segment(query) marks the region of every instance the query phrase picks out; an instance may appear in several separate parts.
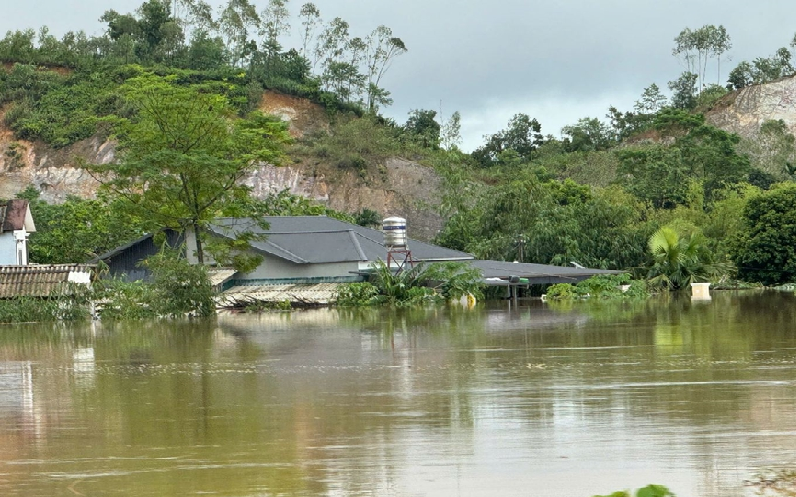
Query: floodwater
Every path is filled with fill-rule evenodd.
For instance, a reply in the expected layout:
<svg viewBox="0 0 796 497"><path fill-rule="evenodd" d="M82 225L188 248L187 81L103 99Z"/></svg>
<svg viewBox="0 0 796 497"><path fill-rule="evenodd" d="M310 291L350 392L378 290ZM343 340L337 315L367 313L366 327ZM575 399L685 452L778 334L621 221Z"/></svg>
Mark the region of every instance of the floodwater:
<svg viewBox="0 0 796 497"><path fill-rule="evenodd" d="M454 308L399 310L314 310L284 314L223 315L210 321L83 324L75 327L30 325L0 327L0 496L41 496L501 496L587 497L656 483L666 485L680 497L727 497L756 495L744 481L770 468L796 468L796 296L784 293L715 293L712 302L658 299L636 304L580 303L559 306L537 302L511 310L504 302L469 310Z"/></svg>

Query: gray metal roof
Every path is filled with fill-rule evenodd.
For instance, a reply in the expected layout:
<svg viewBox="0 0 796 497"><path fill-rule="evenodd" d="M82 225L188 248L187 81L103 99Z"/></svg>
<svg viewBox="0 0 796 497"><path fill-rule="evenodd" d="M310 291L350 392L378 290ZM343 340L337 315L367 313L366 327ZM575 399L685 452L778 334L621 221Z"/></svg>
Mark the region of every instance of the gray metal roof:
<svg viewBox="0 0 796 497"><path fill-rule="evenodd" d="M585 268L558 266L529 263L517 263L501 261L483 260L473 260L468 263L481 270L485 279L492 278L509 279L512 275L528 279L530 284L567 283L574 283L598 274L620 274L626 271L591 269Z"/></svg>
<svg viewBox="0 0 796 497"><path fill-rule="evenodd" d="M350 262L384 260L387 256L387 248L382 244L383 236L381 231L363 227L324 216L280 216L263 218L269 225L269 229L261 229L253 219L219 218L209 228L216 234L233 238L239 233L248 231L268 235L265 241L254 241L250 244L256 250L300 264L311 263ZM408 245L414 259L429 261L469 260L474 257L469 254L410 239Z"/></svg>

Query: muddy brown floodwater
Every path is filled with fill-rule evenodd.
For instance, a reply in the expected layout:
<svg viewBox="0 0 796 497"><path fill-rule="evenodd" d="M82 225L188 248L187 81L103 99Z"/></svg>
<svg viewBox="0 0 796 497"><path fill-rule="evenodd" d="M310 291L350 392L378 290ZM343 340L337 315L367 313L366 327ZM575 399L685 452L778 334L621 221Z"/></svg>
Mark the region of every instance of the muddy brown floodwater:
<svg viewBox="0 0 796 497"><path fill-rule="evenodd" d="M668 486L680 497L727 497L756 495L744 482L762 470L796 468L796 296L785 293L715 293L710 303L660 298L636 304L583 303L564 305L534 303L511 310L502 302L470 310L451 308L400 310L316 310L283 314L222 315L210 321L122 323L95 322L73 326L0 326L0 495L9 496L398 496L519 496L584 497L656 483Z"/></svg>

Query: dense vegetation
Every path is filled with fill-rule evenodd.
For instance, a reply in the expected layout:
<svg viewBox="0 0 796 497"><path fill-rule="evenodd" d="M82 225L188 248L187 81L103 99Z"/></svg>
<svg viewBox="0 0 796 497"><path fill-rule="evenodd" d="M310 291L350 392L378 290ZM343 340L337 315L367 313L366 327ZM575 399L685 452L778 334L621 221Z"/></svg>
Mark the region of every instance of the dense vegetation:
<svg viewBox="0 0 796 497"><path fill-rule="evenodd" d="M740 63L721 87L721 64L732 44L722 25L684 30L674 39L673 55L682 59L688 70L668 83L669 96L655 83L644 89L633 110L607 109L606 120L587 116L562 129L560 138L544 133L540 120L520 112L469 155L459 150L461 115L457 112L444 121L432 110L414 109L402 125L379 115L379 109L390 103L389 92L379 85L391 62L407 50L403 42L382 25L363 38L352 36L342 18L325 23L313 3L304 4L292 20L287 0L269 0L261 11L247 0L231 0L215 12L204 2L148 0L135 13L106 12L101 19L107 30L97 38L70 32L59 41L43 29L9 32L0 43L0 103L5 110L4 120L18 139L39 140L60 148L97 133L114 136L119 142L119 163L109 166L84 165L106 183L103 196L96 200L69 199L60 206L48 206L27 191L41 230L32 236L32 258L40 263L85 260L139 234L166 226L181 229L199 227L217 215L259 216L263 214L320 212L326 209L284 194L262 201L253 200L236 181L256 163L289 158L354 172L366 183L382 175L386 157L406 156L433 167L444 180L442 212L447 221L435 242L486 258L630 270L662 287L677 289L693 281L720 281L737 277L772 284L793 280L788 233L773 232L792 215L789 196L796 160L796 140L782 121L765 122L757 135L745 139L712 126L702 115L729 91L793 73L788 48L779 49L776 57ZM264 89L278 90L322 103L331 117L331 131L312 134L290 145L283 124L256 112ZM285 50L281 43L291 24L300 31L301 46ZM348 214L363 224L374 224L382 213L366 211ZM716 84L709 83L708 63L716 63ZM207 247L230 254L238 247ZM253 261L236 261L242 268Z"/></svg>

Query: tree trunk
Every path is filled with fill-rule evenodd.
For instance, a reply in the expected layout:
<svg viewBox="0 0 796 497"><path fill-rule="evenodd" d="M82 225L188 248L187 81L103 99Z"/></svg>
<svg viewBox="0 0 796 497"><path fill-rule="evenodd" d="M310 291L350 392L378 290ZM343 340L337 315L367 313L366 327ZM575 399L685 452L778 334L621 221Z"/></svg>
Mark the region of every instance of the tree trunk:
<svg viewBox="0 0 796 497"><path fill-rule="evenodd" d="M204 263L204 257L200 231L199 227L197 223L193 223L192 226L194 233L196 248L196 255L198 264L203 265Z"/></svg>

